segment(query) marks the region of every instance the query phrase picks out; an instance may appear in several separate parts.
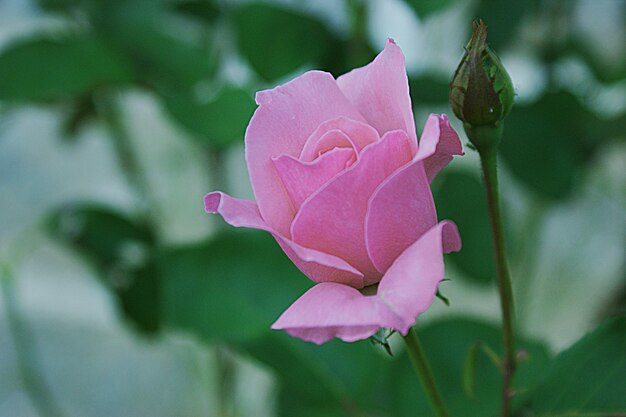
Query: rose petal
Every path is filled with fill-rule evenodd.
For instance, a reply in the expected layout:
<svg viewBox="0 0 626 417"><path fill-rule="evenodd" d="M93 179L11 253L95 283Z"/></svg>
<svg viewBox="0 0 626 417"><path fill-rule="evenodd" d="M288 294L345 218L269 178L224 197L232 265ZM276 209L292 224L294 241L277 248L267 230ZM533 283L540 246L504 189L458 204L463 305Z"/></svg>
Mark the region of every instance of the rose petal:
<svg viewBox="0 0 626 417"><path fill-rule="evenodd" d="M311 161L318 157L319 153L326 151L334 147L349 146L353 147L357 153L370 144L379 140L379 136L375 129L364 123L344 117L340 117L328 121L321 124L312 135L308 138L300 155L300 159L304 161Z"/></svg>
<svg viewBox="0 0 626 417"><path fill-rule="evenodd" d="M416 158L423 160L427 176L430 183L435 175L453 159L453 155L462 155L464 154L460 140L456 132L451 126L447 117L445 114L439 115L431 114L426 123L420 139L418 152Z"/></svg>
<svg viewBox="0 0 626 417"><path fill-rule="evenodd" d="M442 221L425 233L413 244L406 249L395 261L387 271L381 280L376 296L385 302L404 322L403 326L394 328L404 335L414 323L418 315L424 311L431 305L436 293L438 286L444 275L444 269L443 252L460 251L461 243L456 226L452 221Z"/></svg>
<svg viewBox="0 0 626 417"><path fill-rule="evenodd" d="M325 283L314 286L291 305L272 326L272 329L282 329L292 336L319 344L326 342L334 337L338 337L345 341L349 342L369 337L381 327L400 327L404 325L383 302L374 296L364 296L358 290L344 285L333 283Z"/></svg>
<svg viewBox="0 0 626 417"><path fill-rule="evenodd" d="M273 158L274 164L284 185L292 200L296 209L299 209L303 201L334 177L349 167L350 164L356 160L356 152L351 148L337 148L322 155L313 162L303 162L288 155L283 155Z"/></svg>
<svg viewBox="0 0 626 417"><path fill-rule="evenodd" d="M380 274L370 260L365 244L365 218L369 198L377 187L396 170L411 160L410 142L404 131L388 132L379 142L369 146L362 152L360 160L351 167L308 198L302 205L293 222L291 231L293 240L301 245L319 250L326 253L331 253L347 261L365 275L365 286L378 281Z"/></svg>
<svg viewBox="0 0 626 417"><path fill-rule="evenodd" d="M386 132L398 129L404 130L408 134L411 141L411 148L414 154L417 150L417 140L405 64L405 60L401 50L393 40L389 39L383 51L369 64L341 76L337 80L338 85L365 118L369 124L375 128L382 137Z"/></svg>
<svg viewBox="0 0 626 417"><path fill-rule="evenodd" d="M271 161L272 157L283 154L298 157L307 139L322 122L342 116L360 121L364 121L361 115L342 93L332 75L318 71L311 71L279 87L257 93L256 100L260 106L256 111L246 131L246 157L252 186L263 218L269 226L282 235L289 237L289 229L295 210L287 193Z"/></svg>
<svg viewBox="0 0 626 417"><path fill-rule="evenodd" d="M427 178L421 161L414 161L391 175L376 190L369 201L365 224L366 242L368 254L374 265L381 273L385 272L401 253L424 233L437 224L437 218L434 202Z"/></svg>
<svg viewBox="0 0 626 417"><path fill-rule="evenodd" d="M213 192L205 196L205 208L207 212L220 214L226 222L235 227L245 227L263 230L271 233L287 255L302 272L313 281L317 283L326 282L339 282L357 288L363 287L363 274L357 270L345 261L335 256L315 250L303 247L282 236L266 224L261 216L257 205L254 201L238 199L219 192Z"/></svg>
<svg viewBox="0 0 626 417"><path fill-rule="evenodd" d="M378 293L374 296L367 296L354 289L341 284L331 283L319 284L310 289L290 306L271 327L275 329L282 329L294 337L320 344L337 337L347 342L367 338L383 327L395 329L404 335L415 322L418 315L429 307L433 300L439 283L443 277L443 251L460 249L460 241L455 225L450 222L442 222L429 230L420 239L405 250L389 269L379 285ZM447 246L442 242L449 242Z"/></svg>

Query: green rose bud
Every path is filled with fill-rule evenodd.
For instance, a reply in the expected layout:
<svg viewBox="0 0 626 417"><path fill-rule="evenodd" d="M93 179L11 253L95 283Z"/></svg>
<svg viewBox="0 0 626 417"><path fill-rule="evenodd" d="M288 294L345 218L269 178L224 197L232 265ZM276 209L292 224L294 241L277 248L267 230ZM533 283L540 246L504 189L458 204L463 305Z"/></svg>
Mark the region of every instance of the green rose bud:
<svg viewBox="0 0 626 417"><path fill-rule="evenodd" d="M484 147L484 143L474 143L475 132L480 132L479 136L492 136L488 134L491 130L501 131L501 122L510 111L514 100L514 90L512 82L506 70L498 57L487 45L487 26L480 20L474 23L472 35L464 54L450 82L450 101L453 112L464 124L465 129L473 144L478 148ZM500 136L499 132L493 132L496 137Z"/></svg>

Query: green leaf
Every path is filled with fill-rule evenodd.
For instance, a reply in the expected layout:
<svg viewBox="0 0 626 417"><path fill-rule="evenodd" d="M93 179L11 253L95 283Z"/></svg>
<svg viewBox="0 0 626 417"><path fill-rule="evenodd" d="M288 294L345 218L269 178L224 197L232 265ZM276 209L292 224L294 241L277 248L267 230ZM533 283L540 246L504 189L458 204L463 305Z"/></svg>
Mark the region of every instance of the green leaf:
<svg viewBox="0 0 626 417"><path fill-rule="evenodd" d="M427 105L447 105L449 94L449 81L433 75L421 75L418 77L411 77L409 80L412 102L414 106Z"/></svg>
<svg viewBox="0 0 626 417"><path fill-rule="evenodd" d="M310 281L298 271L269 234L263 232L244 230L237 230L224 233L205 243L177 249L168 249L159 255L159 265L164 279L164 319L170 325L193 330L207 340L236 341L247 340L269 331L270 326L285 308L311 286Z"/></svg>
<svg viewBox="0 0 626 417"><path fill-rule="evenodd" d="M458 0L406 0L406 3L417 13L420 18L426 18L430 15L437 12L449 7Z"/></svg>
<svg viewBox="0 0 626 417"><path fill-rule="evenodd" d="M487 215L487 210L484 190L478 178L467 174L451 172L441 174L436 180L434 185L436 206L440 218L453 219L457 225L463 241L463 250L459 252L448 255L448 259L463 271L465 277L479 284L490 284L495 274L495 270L491 239L489 231L490 227Z"/></svg>
<svg viewBox="0 0 626 417"><path fill-rule="evenodd" d="M500 407L501 385L501 376L498 368L487 355L475 355L471 370L476 381L473 397L467 394L465 386L467 383L464 368L468 354L477 343L493 346L500 355L501 338L500 327L466 319L444 319L434 321L417 331L419 337L446 405L452 417L481 416L497 415ZM406 416L417 415L427 417L433 415L423 390L409 362L407 355L403 353L393 367L384 385L388 395L388 403L394 407L391 415ZM541 375L541 371L547 367L549 359L546 349L538 343L519 340L518 347L528 352L528 361L519 365L520 375L512 382L515 389L522 390L533 383L533 375Z"/></svg>
<svg viewBox="0 0 626 417"><path fill-rule="evenodd" d="M182 94L165 98L165 104L170 114L204 144L212 148L224 148L236 143L243 143L245 130L256 106L250 94L244 90L226 85L210 102L199 102L192 94Z"/></svg>
<svg viewBox="0 0 626 417"><path fill-rule="evenodd" d="M117 297L122 310L142 331L153 332L160 328L160 280L154 264L153 254L155 243L155 239L150 229L145 225L130 219L122 214L106 208L86 205L64 207L52 215L48 225L49 232L58 239L73 248L92 262L107 285Z"/></svg>
<svg viewBox="0 0 626 417"><path fill-rule="evenodd" d="M527 1L480 0L473 17L475 19L483 19L488 28L488 45L498 54L503 53L502 49L510 43L523 20L524 15L532 3Z"/></svg>
<svg viewBox="0 0 626 417"><path fill-rule="evenodd" d="M312 285L293 265L269 234L257 231L239 230L221 234L209 242L184 248L165 250L159 257L159 264L164 280L163 317L168 326L191 331L205 340L235 343L250 356L272 368L281 382L280 407L284 416L301 415L345 415L344 408L354 409L359 404L371 402L372 389L387 362L368 341L352 344L334 341L318 346L291 337L281 331L271 331L270 326L286 308Z"/></svg>
<svg viewBox="0 0 626 417"><path fill-rule="evenodd" d="M174 2L172 5L175 10L190 17L197 19L209 24L214 23L219 14L219 8L212 0L183 0Z"/></svg>
<svg viewBox="0 0 626 417"><path fill-rule="evenodd" d="M626 415L626 396L624 390L626 383L626 315L603 323L568 349L557 356L542 382L529 396L529 406L537 417L562 416L589 416Z"/></svg>
<svg viewBox="0 0 626 417"><path fill-rule="evenodd" d="M77 35L60 39L34 38L15 43L3 50L0 56L0 100L37 101L63 99L109 84L124 84L132 81L132 73L126 61L106 44L94 37Z"/></svg>
<svg viewBox="0 0 626 417"><path fill-rule="evenodd" d="M127 2L100 3L99 8L93 15L95 29L113 44L126 56L130 58L134 67L138 82L157 89L163 94L175 94L181 90L189 90L213 74L217 65L206 38L184 37L174 31L168 21L166 12L160 3L150 0L136 0Z"/></svg>
<svg viewBox="0 0 626 417"><path fill-rule="evenodd" d="M587 161L591 160L593 153L603 142L610 138L606 134L611 125L610 121L602 121L580 105L578 99L566 92L547 93L537 102L529 106L516 106L504 122L504 135L501 145L501 153L507 166L515 176L541 196L553 199L565 198L570 194L574 186L576 176Z"/></svg>
<svg viewBox="0 0 626 417"><path fill-rule="evenodd" d="M306 65L313 65L320 62L329 51L333 44L332 36L324 24L313 18L285 8L263 4L249 4L239 8L235 14L234 20L239 50L258 74L266 80L271 81L284 76Z"/></svg>

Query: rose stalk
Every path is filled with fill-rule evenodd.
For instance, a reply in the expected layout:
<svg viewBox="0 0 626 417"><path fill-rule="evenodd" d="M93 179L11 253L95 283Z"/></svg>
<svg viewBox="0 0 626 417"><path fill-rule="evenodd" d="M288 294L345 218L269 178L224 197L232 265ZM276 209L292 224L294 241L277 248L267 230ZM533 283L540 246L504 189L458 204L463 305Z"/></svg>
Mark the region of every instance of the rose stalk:
<svg viewBox="0 0 626 417"><path fill-rule="evenodd" d="M463 155L460 141L445 115L430 115L418 140L410 98L404 57L399 47L390 39L381 53L369 64L336 78L326 72L310 71L276 88L258 92L256 96L258 107L248 126L245 136L246 161L256 201L236 199L220 192L209 193L205 198L205 211L219 214L232 226L256 228L271 233L285 253L314 285L290 306L271 327L318 345L336 337L348 342L368 338L382 328L393 329L406 336L420 314L431 305L444 274L443 253L460 250L461 243L456 226L450 220L438 221L430 184L437 173L457 155ZM417 366L438 415L446 415L427 366ZM406 339L413 358L426 363L418 344Z"/></svg>
<svg viewBox="0 0 626 417"><path fill-rule="evenodd" d="M501 303L504 353L503 370L502 417L508 417L511 395L510 383L516 366L513 324L514 309L510 275L506 257L504 231L499 194L497 168L497 150L502 137L504 118L511 110L514 99L514 90L510 77L497 56L486 43L487 28L481 20L474 23L472 36L465 49L465 53L450 83L450 102L454 113L463 123L464 129L470 141L479 153L486 192L495 258L497 282Z"/></svg>

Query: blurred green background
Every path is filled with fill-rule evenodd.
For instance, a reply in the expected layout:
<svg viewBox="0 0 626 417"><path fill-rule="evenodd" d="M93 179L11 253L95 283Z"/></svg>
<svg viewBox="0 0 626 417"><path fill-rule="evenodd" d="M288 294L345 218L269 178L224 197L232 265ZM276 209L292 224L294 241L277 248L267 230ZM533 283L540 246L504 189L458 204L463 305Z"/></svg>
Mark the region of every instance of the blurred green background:
<svg viewBox="0 0 626 417"><path fill-rule="evenodd" d="M626 408L619 390L626 386L624 321L609 322L565 355L555 356L603 320L624 313L626 302L626 1L616 0L549 0L515 1L481 0L212 1L204 0L0 0L0 329L0 417L371 416L428 416L430 412L397 337L391 336L392 357L368 341L350 344L334 341L319 348L269 329L271 322L310 285L266 234L228 229L218 217L203 213L202 196L217 188L238 197L252 198L243 156L243 132L255 108L253 92L285 82L308 69L325 69L337 76L372 59L391 36L405 52L418 130L430 112L448 112L448 83L469 36L472 19L482 16L489 28L489 43L500 55L516 86L517 104L506 121L500 168L521 347L528 355L517 376L516 416L570 415L567 410L602 411ZM476 153L465 146L466 156L455 160L432 184L440 217L457 221L464 243L463 252L448 256L443 294L452 301L449 307L438 301L418 321L418 328L453 416L495 416L500 395L497 368L471 346L479 340L499 352L499 312L485 206ZM464 367L468 355L475 355L473 394ZM575 362L578 374L562 371ZM465 144L462 128L453 121Z"/></svg>

